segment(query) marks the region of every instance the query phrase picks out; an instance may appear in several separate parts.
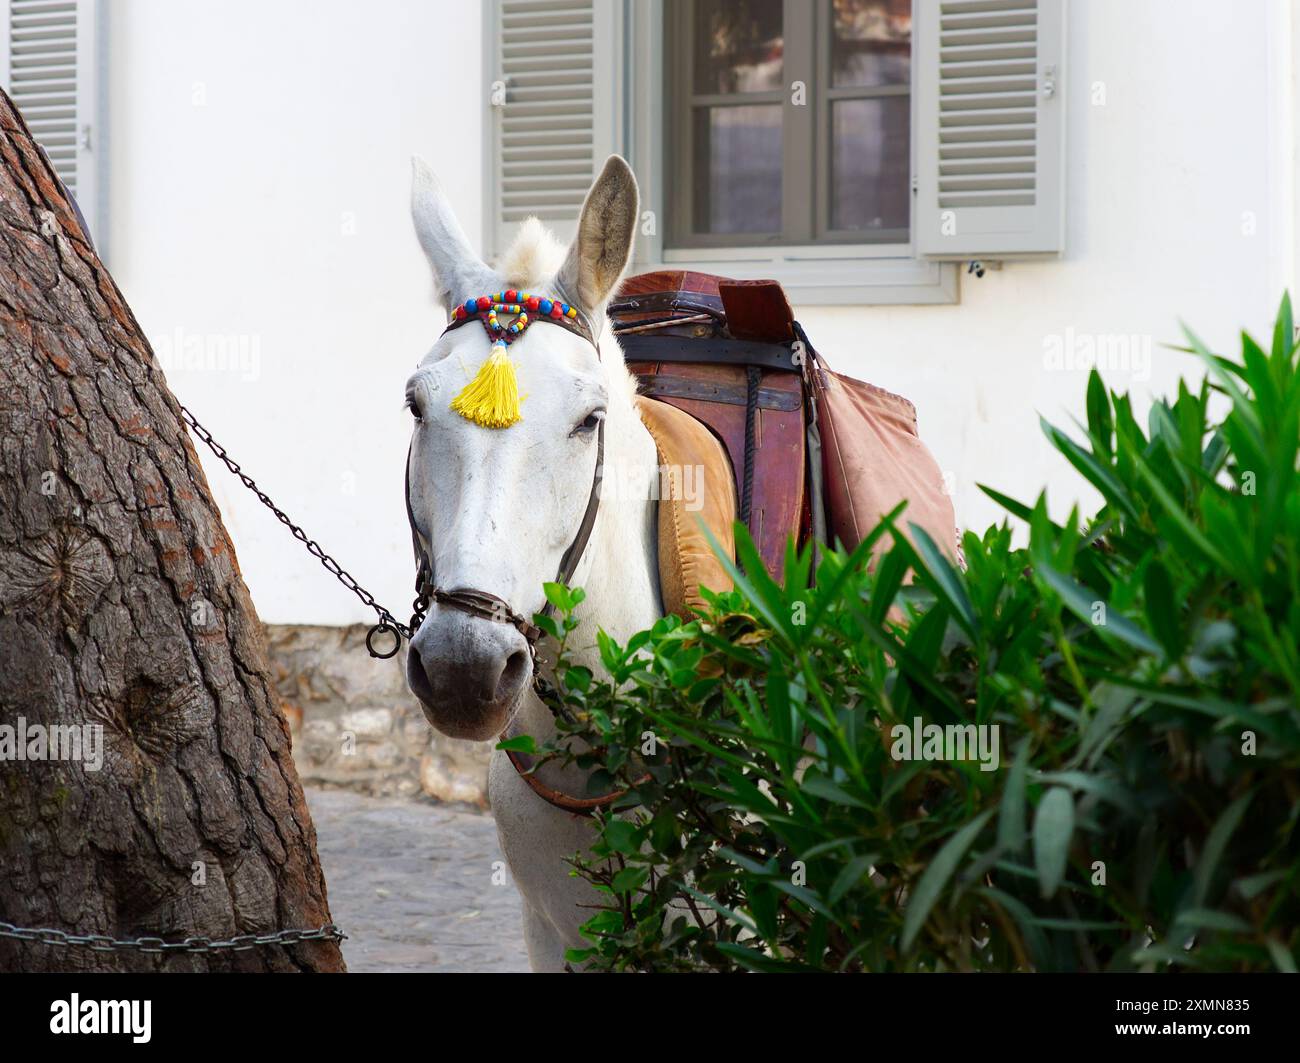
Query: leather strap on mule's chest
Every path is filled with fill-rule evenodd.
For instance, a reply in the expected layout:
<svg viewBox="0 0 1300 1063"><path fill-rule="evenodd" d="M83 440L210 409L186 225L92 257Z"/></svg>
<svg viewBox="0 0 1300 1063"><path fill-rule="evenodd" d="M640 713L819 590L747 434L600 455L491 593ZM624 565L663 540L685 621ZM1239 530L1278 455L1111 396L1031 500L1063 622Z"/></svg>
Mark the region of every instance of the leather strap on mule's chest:
<svg viewBox="0 0 1300 1063"><path fill-rule="evenodd" d="M517 773L530 789L549 804L562 811L578 816L590 817L596 810L610 806L628 793L627 787L600 796L583 798L575 797L548 786L535 776L534 772L537 765L532 755L507 749L506 755Z"/></svg>

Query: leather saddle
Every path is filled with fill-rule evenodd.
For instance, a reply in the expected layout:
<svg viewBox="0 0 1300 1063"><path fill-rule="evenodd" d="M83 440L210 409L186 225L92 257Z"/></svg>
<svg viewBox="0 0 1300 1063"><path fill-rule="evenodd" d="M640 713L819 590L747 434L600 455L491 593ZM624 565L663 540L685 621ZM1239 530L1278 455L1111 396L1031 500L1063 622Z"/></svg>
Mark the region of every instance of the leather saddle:
<svg viewBox="0 0 1300 1063"><path fill-rule="evenodd" d="M719 441L732 467L739 519L747 525L767 569L775 575L782 569L787 538L803 542L812 530L806 489L806 417L801 366L793 359L794 319L783 290L776 281L738 281L690 271L660 271L627 278L610 304L609 313L630 370L639 378L641 395L678 409L701 423Z"/></svg>
<svg viewBox="0 0 1300 1063"><path fill-rule="evenodd" d="M829 369L795 319L781 285L775 280L737 280L684 270L665 270L628 277L610 303L609 314L629 369L639 379L643 420L655 438L662 464L671 467L694 460L704 463L706 493L716 496L695 515L662 499L659 516L661 584L668 610L686 615L699 601L697 583L721 590L727 582L700 529L706 526L724 547L732 547L732 513L747 526L768 573L780 580L787 542L838 542L850 550L901 500L909 503L899 526L919 525L943 549L959 559L952 506L939 469L917 433L915 408L906 399ZM729 467L734 496L716 488ZM888 535L876 546L876 555L889 547ZM696 422L693 431L680 415Z"/></svg>

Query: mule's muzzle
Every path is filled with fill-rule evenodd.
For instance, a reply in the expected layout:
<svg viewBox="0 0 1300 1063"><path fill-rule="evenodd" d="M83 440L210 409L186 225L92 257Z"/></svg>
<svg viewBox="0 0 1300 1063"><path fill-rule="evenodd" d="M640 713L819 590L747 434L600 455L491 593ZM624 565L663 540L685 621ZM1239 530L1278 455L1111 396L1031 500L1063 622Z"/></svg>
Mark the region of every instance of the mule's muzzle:
<svg viewBox="0 0 1300 1063"><path fill-rule="evenodd" d="M482 741L498 737L533 675L532 656L527 640L514 626L436 604L411 643L407 659L408 685L419 701L431 726L451 737Z"/></svg>

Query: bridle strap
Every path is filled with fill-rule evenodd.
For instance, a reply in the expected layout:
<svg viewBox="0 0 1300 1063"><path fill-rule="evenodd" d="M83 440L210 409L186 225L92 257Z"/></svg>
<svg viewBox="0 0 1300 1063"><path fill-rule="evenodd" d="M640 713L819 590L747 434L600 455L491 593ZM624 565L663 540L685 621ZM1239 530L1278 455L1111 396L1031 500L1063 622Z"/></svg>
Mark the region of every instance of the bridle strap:
<svg viewBox="0 0 1300 1063"><path fill-rule="evenodd" d="M595 468L592 484L583 518L575 538L562 557L556 579L558 583L568 585L589 542L599 508L600 491L603 480L605 437L605 420L601 417L597 430L597 450ZM551 609L549 600L545 611L550 614Z"/></svg>
<svg viewBox="0 0 1300 1063"><path fill-rule="evenodd" d="M599 358L599 346L597 340L588 324L581 318L554 317L547 315L541 315L530 320L536 322L544 322L564 328L590 343L596 349ZM488 311L481 311L476 313L453 319L445 326L442 336L473 321L479 321L486 326ZM503 340L509 345L519 335L503 331L498 333L489 333L494 337Z"/></svg>
<svg viewBox="0 0 1300 1063"><path fill-rule="evenodd" d="M469 588L446 590L434 588L431 594L432 600L440 604L447 605L480 618L512 624L532 647L542 636L541 630L512 609L505 600L491 593Z"/></svg>

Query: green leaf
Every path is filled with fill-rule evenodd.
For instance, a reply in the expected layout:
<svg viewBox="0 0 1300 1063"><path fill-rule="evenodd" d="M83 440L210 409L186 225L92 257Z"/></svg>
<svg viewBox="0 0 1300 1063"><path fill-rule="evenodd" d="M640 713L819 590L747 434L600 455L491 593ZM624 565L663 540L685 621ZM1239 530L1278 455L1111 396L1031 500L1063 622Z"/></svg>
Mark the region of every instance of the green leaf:
<svg viewBox="0 0 1300 1063"><path fill-rule="evenodd" d="M983 484L977 484L978 488L991 499L1015 516L1027 522L1031 519L1033 511L1031 507L995 490Z"/></svg>
<svg viewBox="0 0 1300 1063"><path fill-rule="evenodd" d="M644 867L627 867L618 871L611 880L611 888L616 894L631 893L638 889L645 883L649 876L649 869Z"/></svg>
<svg viewBox="0 0 1300 1063"><path fill-rule="evenodd" d="M1131 519L1137 520L1137 511L1130 492L1109 467L1101 464L1093 454L1083 449L1068 436L1045 419L1040 417L1040 426L1049 440L1084 477L1098 489L1108 502L1116 506Z"/></svg>
<svg viewBox="0 0 1300 1063"><path fill-rule="evenodd" d="M792 613L783 591L768 573L746 527L738 520L734 526L736 553L740 565L726 552L707 526L700 524L711 548L736 586L772 629L783 635L793 644L799 644L801 626L792 624Z"/></svg>
<svg viewBox="0 0 1300 1063"><path fill-rule="evenodd" d="M1184 324L1183 330L1192 351L1205 363L1211 375L1232 401L1234 411L1241 416L1257 447L1263 449L1262 428L1254 406L1238 386L1229 368L1232 364L1211 353L1202 341Z"/></svg>
<svg viewBox="0 0 1300 1063"><path fill-rule="evenodd" d="M1236 571L1228 560L1208 539L1189 517L1183 505L1171 495L1168 489L1143 458L1135 453L1133 457L1135 469L1147 483L1156 499L1161 505L1165 514L1186 540L1210 561L1224 571Z"/></svg>
<svg viewBox="0 0 1300 1063"><path fill-rule="evenodd" d="M816 628L832 603L840 602L845 585L850 579L859 575L876 542L890 530L893 521L906 507L905 501L895 506L857 545L839 570L829 582L819 584L815 591L814 603L806 622L810 629Z"/></svg>
<svg viewBox="0 0 1300 1063"><path fill-rule="evenodd" d="M1094 686L1091 692L1092 701L1097 711L1088 719L1081 737L1074 763L1086 764L1105 747L1114 736L1120 724L1139 699L1133 690L1119 687L1103 682Z"/></svg>
<svg viewBox="0 0 1300 1063"><path fill-rule="evenodd" d="M865 854L854 858L848 862L836 877L828 894L828 899L831 905L838 904L843 897L867 875L877 858L877 854Z"/></svg>
<svg viewBox="0 0 1300 1063"><path fill-rule="evenodd" d="M1110 408L1105 386L1098 371L1094 368L1090 373L1087 388L1087 410L1089 434L1096 448L1109 457L1113 448L1114 428L1110 413Z"/></svg>
<svg viewBox="0 0 1300 1063"><path fill-rule="evenodd" d="M1156 656L1163 656L1162 646L1149 635L1103 599L1068 576L1058 571L1045 561L1036 561L1035 573L1056 592L1070 611L1098 631L1113 635L1135 648ZM1104 623L1096 624L1094 610L1099 605L1104 606Z"/></svg>
<svg viewBox="0 0 1300 1063"><path fill-rule="evenodd" d="M579 966L583 965L590 959L598 954L598 950L593 948L584 949L578 948L567 948L564 955L567 963L574 966Z"/></svg>
<svg viewBox="0 0 1300 1063"><path fill-rule="evenodd" d="M1270 937L1266 941L1266 946L1275 965L1281 973L1297 974L1297 966L1295 957L1288 951L1284 945L1275 938Z"/></svg>
<svg viewBox="0 0 1300 1063"><path fill-rule="evenodd" d="M1098 797L1125 811L1136 815L1141 811L1140 804L1120 780L1109 774L1091 774L1079 771L1063 771L1059 772L1045 772L1038 775L1036 781L1065 787L1071 790L1080 790Z"/></svg>
<svg viewBox="0 0 1300 1063"><path fill-rule="evenodd" d="M1007 779L1000 807L998 830L998 848L1007 851L1017 851L1022 847L1026 832L1025 801L1025 786L1031 743L1029 739L1024 739L1020 743Z"/></svg>
<svg viewBox="0 0 1300 1063"><path fill-rule="evenodd" d="M1175 919L1175 925L1185 928L1215 930L1239 933L1252 933L1252 926L1239 916L1231 913L1201 908L1191 908L1179 912Z"/></svg>
<svg viewBox="0 0 1300 1063"><path fill-rule="evenodd" d="M1283 869L1276 869L1266 872L1245 876L1236 880L1233 884L1240 896L1249 901L1253 900L1271 886L1288 878L1290 871Z"/></svg>
<svg viewBox="0 0 1300 1063"><path fill-rule="evenodd" d="M1019 927L1025 940L1030 957L1040 971L1050 962L1050 952L1047 937L1034 918L1032 911L1017 898L1000 890L990 887L980 887L975 890L976 895L982 895L999 905L1011 915Z"/></svg>
<svg viewBox="0 0 1300 1063"><path fill-rule="evenodd" d="M544 593L549 603L557 610L562 613L571 611L573 607L572 597L568 589L563 584L555 582L544 582L543 587Z"/></svg>
<svg viewBox="0 0 1300 1063"><path fill-rule="evenodd" d="M499 750L525 753L530 755L538 752L534 736L525 734L499 741L495 748Z"/></svg>
<svg viewBox="0 0 1300 1063"><path fill-rule="evenodd" d="M560 637L559 628L554 618L548 614L538 612L533 615L533 623L547 635L558 641Z"/></svg>
<svg viewBox="0 0 1300 1063"><path fill-rule="evenodd" d="M589 691L592 681L592 672L587 667L575 665L566 669L563 674L563 684L569 690L584 692Z"/></svg>
<svg viewBox="0 0 1300 1063"><path fill-rule="evenodd" d="M719 942L714 947L722 954L730 957L747 970L760 973L785 973L809 971L806 965L791 961L774 958L757 949L732 942Z"/></svg>
<svg viewBox="0 0 1300 1063"><path fill-rule="evenodd" d="M936 855L922 875L906 906L902 931L901 948L906 952L910 949L948 881L965 855L993 813L993 809L987 809L950 838Z"/></svg>
<svg viewBox="0 0 1300 1063"><path fill-rule="evenodd" d="M1041 894L1045 898L1053 897L1064 878L1070 843L1073 835L1075 818L1074 801L1068 789L1058 786L1047 791L1040 801L1035 814L1033 833L1035 862Z"/></svg>
<svg viewBox="0 0 1300 1063"><path fill-rule="evenodd" d="M1254 791L1249 791L1224 809L1206 838L1205 845L1193 875L1193 889L1194 907L1200 907L1206 902L1215 872L1229 843L1254 795Z"/></svg>
<svg viewBox="0 0 1300 1063"><path fill-rule="evenodd" d="M1147 566L1144 576L1144 587L1147 621L1171 659L1177 659L1182 652L1184 644L1183 632L1179 620L1179 610L1174 598L1173 586L1168 570L1157 560L1153 559Z"/></svg>
<svg viewBox="0 0 1300 1063"><path fill-rule="evenodd" d="M962 577L948 559L939 549L925 529L914 523L909 524L917 552L924 564L918 575L928 578L957 621L974 640L978 640L978 619L962 582Z"/></svg>
<svg viewBox="0 0 1300 1063"><path fill-rule="evenodd" d="M802 782L801 787L804 792L837 804L870 810L872 806L837 785L823 775L809 772Z"/></svg>
<svg viewBox="0 0 1300 1063"><path fill-rule="evenodd" d="M640 837L641 831L636 824L622 819L610 819L604 825L602 831L602 841L613 851L629 855L638 853L641 842Z"/></svg>
<svg viewBox="0 0 1300 1063"><path fill-rule="evenodd" d="M721 904L712 896L701 892L684 883L679 883L679 888L683 891L721 914L728 920L756 934L759 934L758 928L750 918L744 914Z"/></svg>

